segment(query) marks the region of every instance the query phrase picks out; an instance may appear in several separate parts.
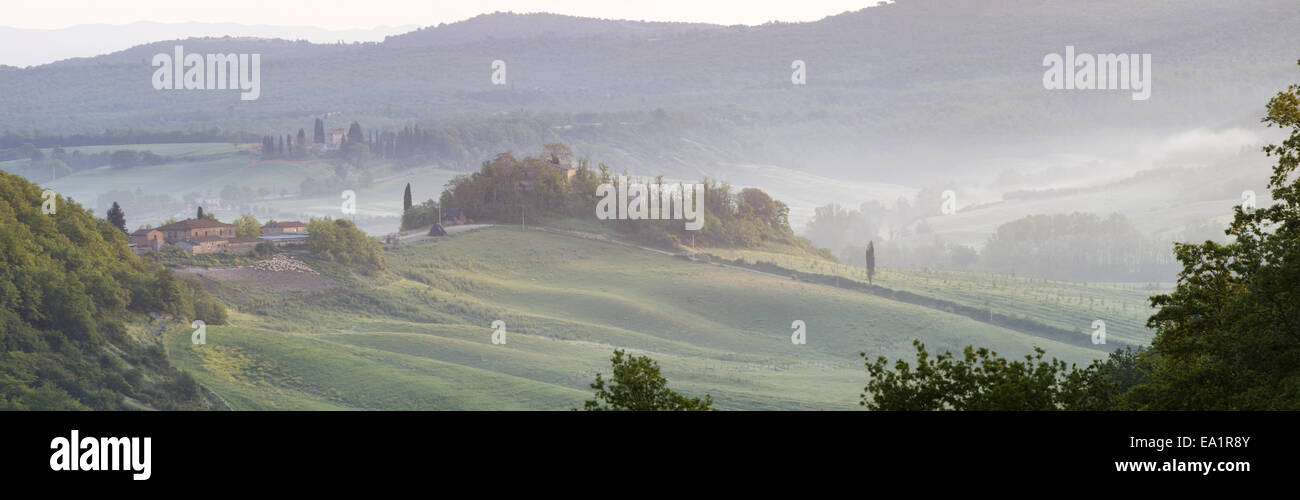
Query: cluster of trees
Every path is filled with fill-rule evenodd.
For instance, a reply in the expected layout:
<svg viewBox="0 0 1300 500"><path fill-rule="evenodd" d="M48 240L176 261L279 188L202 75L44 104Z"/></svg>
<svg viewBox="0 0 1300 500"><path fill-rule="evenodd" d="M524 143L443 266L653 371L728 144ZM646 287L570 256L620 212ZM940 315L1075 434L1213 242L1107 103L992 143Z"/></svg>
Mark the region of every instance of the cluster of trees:
<svg viewBox="0 0 1300 500"><path fill-rule="evenodd" d="M140 151L126 149L114 151L110 157L110 164L116 168L130 168L138 166L142 166L159 165L166 162L165 158L150 151Z"/></svg>
<svg viewBox="0 0 1300 500"><path fill-rule="evenodd" d="M799 246L813 251L828 259L832 258L830 252L814 247L807 239L794 235L788 223L789 207L782 202L774 199L758 188L745 188L735 193L728 183L704 178L704 211L705 223L697 238L708 244L720 246L757 247L768 241ZM678 238L685 237L688 233L678 221L665 222L665 229Z"/></svg>
<svg viewBox="0 0 1300 500"><path fill-rule="evenodd" d="M954 251L961 253L955 257L959 261L965 252L952 245L939 243L936 248L924 248L925 244L916 243L918 237L923 237L931 232L924 219L939 214L939 202L927 203L922 200L941 200L941 191L933 186L921 190L913 201L901 197L890 206L875 200L862 203L856 208L846 207L833 203L815 208L813 216L804 228L803 234L816 245L833 250L841 262L862 265L864 253L869 242L880 241L874 246L881 262L888 262L891 266L902 267L915 265L924 266L942 266L948 263Z"/></svg>
<svg viewBox="0 0 1300 500"><path fill-rule="evenodd" d="M1177 268L1167 244L1140 233L1126 217L1120 214L1112 214L1104 218L1090 213L1031 215L1001 225L989 239L981 255L985 268L995 271L1037 276L1052 279L1094 281L1136 279L1160 279L1173 274Z"/></svg>
<svg viewBox="0 0 1300 500"><path fill-rule="evenodd" d="M371 156L370 146L358 123L353 121L338 151L311 153L305 130L300 128L296 134L287 134L280 136L266 135L261 138L261 158L288 160L314 157L331 158L337 160L333 175L325 178L307 177L299 183L299 195L304 196L336 195L343 189L369 187L373 181L373 174L365 169ZM327 141L323 118L315 118L312 144L322 144ZM249 201L253 199L252 193L232 193L229 197L224 189L222 199ZM258 193L263 198L270 193Z"/></svg>
<svg viewBox="0 0 1300 500"><path fill-rule="evenodd" d="M608 382L598 372L594 383L589 386L595 390L594 399L585 401L583 409L589 411L711 411L713 402L711 395L706 394L704 399L683 396L667 387L667 380L661 375L658 363L649 357L643 356L625 355L624 350L615 350L611 359L612 375Z"/></svg>
<svg viewBox="0 0 1300 500"><path fill-rule="evenodd" d="M371 274L386 267L381 244L357 228L353 222L346 219L311 218L307 228L309 235L306 244L309 250L330 260L352 265L363 274Z"/></svg>
<svg viewBox="0 0 1300 500"><path fill-rule="evenodd" d="M575 159L572 151L562 143L547 143L539 155L518 159L509 153L498 154L490 161L485 161L478 172L457 177L448 183L438 203L447 208L461 208L471 219L509 223L519 222L520 218L538 220L567 217L590 218L595 216L598 187L605 183L614 187L613 196L618 196L619 185L607 166L602 163L593 171L585 159ZM694 236L699 244L722 246L757 247L768 241L799 246L831 259L830 252L813 247L809 241L793 234L788 221L789 207L756 188L748 188L735 192L729 183L703 179L703 228L697 231L687 231L682 220L607 220L602 222L635 239L664 246L674 246ZM661 177L654 179L629 179L629 183L668 185ZM436 209L438 204L427 203L416 211ZM572 177L565 176L570 164L576 169Z"/></svg>
<svg viewBox="0 0 1300 500"><path fill-rule="evenodd" d="M1177 272L1178 267L1164 239L1140 233L1126 216L1116 213L1102 217L1096 214L1075 212L1070 214L1030 215L1000 225L980 251L970 246L944 242L938 238L884 239L876 246L880 261L895 267L932 267L994 272L1061 280L1104 281L1166 280ZM807 232L816 241L837 241L864 240L858 244L846 243L839 252L841 262L862 266L866 242L892 231L880 229L881 213L870 208L880 206L871 202L858 211L846 211L833 204L818 208ZM928 234L928 225L923 221L913 224L914 236ZM870 231L875 227L877 232L852 236L853 231Z"/></svg>
<svg viewBox="0 0 1300 500"><path fill-rule="evenodd" d="M62 147L55 147L48 154L31 143L26 143L19 147L0 154L0 161L7 159L28 159L32 162L25 167L16 168L30 178L62 177L77 171L91 169L106 165L111 165L116 168L128 168L145 165L156 165L165 163L168 159L147 150L141 151L126 149L85 154L78 150L74 150L70 153Z"/></svg>
<svg viewBox="0 0 1300 500"><path fill-rule="evenodd" d="M983 350L967 349L965 359L956 362L947 354L932 361L919 343L915 370L900 359L891 372L884 358L866 364L871 377L862 404L873 409L1129 409L1156 410L1300 410L1300 301L1295 284L1300 281L1300 180L1295 174L1300 165L1300 85L1293 85L1270 100L1264 122L1290 131L1290 137L1280 144L1266 146L1263 152L1277 159L1269 184L1275 203L1266 208L1238 209L1226 233L1231 242L1175 243L1175 254L1182 267L1175 291L1150 298L1157 311L1146 324L1156 332L1150 349L1117 351L1107 360L1080 370L1055 361L1044 364L1039 357L1016 365Z"/></svg>
<svg viewBox="0 0 1300 500"><path fill-rule="evenodd" d="M73 150L70 154L62 147L55 147L47 157L40 150L32 147L30 155L24 155L34 162L48 161L57 162L65 166L71 171L87 170L111 164L113 160L113 152L103 151L96 153L83 154L80 150Z"/></svg>
<svg viewBox="0 0 1300 500"><path fill-rule="evenodd" d="M263 159L289 159L305 157L308 149L306 131L300 127L296 134L274 135L263 135L261 142L261 151ZM363 149L368 152L373 145L379 144L379 136L373 133L368 139L362 131L359 123L354 120L344 138L340 148L346 157L350 149L355 153L359 149ZM315 118L312 144L325 144L327 140L325 136L324 121L320 118ZM367 146L364 148L359 148L355 146Z"/></svg>
<svg viewBox="0 0 1300 500"><path fill-rule="evenodd" d="M256 237L261 235L261 229L262 225L253 214L247 213L235 219L232 223L235 227L235 231L236 237Z"/></svg>
<svg viewBox="0 0 1300 500"><path fill-rule="evenodd" d="M428 228L435 224L440 222L440 207L437 201L430 199L418 205L413 205L404 210L401 221L401 230L419 229Z"/></svg>
<svg viewBox="0 0 1300 500"><path fill-rule="evenodd" d="M1035 347L1035 354L1025 356L1023 361L1009 361L985 348L966 347L960 360L947 351L932 358L919 339L914 344L917 359L915 368L900 359L891 368L888 359L882 356L866 362L869 380L859 404L872 410L920 411L947 410L964 411L1009 410L1032 411L1061 410L1101 410L1110 408L1118 390L1108 377L1111 372L1105 363L1098 361L1082 369L1056 359L1044 360L1045 351Z"/></svg>
<svg viewBox="0 0 1300 500"><path fill-rule="evenodd" d="M264 135L261 142L262 146L261 151L263 159L287 159L300 158L305 155L307 148L306 144L305 131L300 128L297 133L295 143L295 136L286 134L278 137L270 135Z"/></svg>
<svg viewBox="0 0 1300 500"><path fill-rule="evenodd" d="M631 165L648 166L652 163L642 159L658 156L665 142L675 140L685 126L698 127L701 134L709 128L706 123L684 122L660 109L652 111L624 111L613 113L571 113L519 111L482 117L463 117L436 127L422 126L417 123L409 123L396 130L377 127L365 129L357 121L350 124L338 151L328 153L361 167L368 159L379 158L404 166L435 164L458 169L471 170L480 167L483 159L498 152L532 150L560 139L557 130L581 130L581 134L570 134L587 148L616 154ZM607 146L607 142L592 134L614 133L623 138L635 138L636 144L615 148ZM317 118L312 136L308 140L321 144L328 142L324 121ZM294 140L295 145L303 144L302 140Z"/></svg>
<svg viewBox="0 0 1300 500"><path fill-rule="evenodd" d="M434 162L451 165L466 165L474 155L484 151L510 149L519 146L531 146L542 143L543 132L550 127L541 123L529 123L525 132L512 121L495 118L483 122L479 121L434 129L421 127L417 124L408 124L396 131L372 129L367 133L356 120L350 124L337 154L351 163L361 166L371 156L395 161L406 166ZM327 141L323 119L316 118L313 142L323 144ZM300 135L299 144L303 141Z"/></svg>
<svg viewBox="0 0 1300 500"><path fill-rule="evenodd" d="M463 157L465 149L460 143L460 139L445 129L421 129L418 124L404 126L401 130L394 132L385 131L373 137L371 141L373 151L382 157L409 163L449 157Z"/></svg>
<svg viewBox="0 0 1300 500"><path fill-rule="evenodd" d="M124 409L125 396L157 408L188 408L200 406L198 384L169 365L160 345L147 345L127 335L125 322L147 312L167 314L184 320L201 319L213 325L225 322L225 307L207 294L196 280L180 278L153 261L141 259L130 252L125 232L107 220L95 218L81 206L62 197L56 198L55 214L43 214L41 188L16 175L0 172L0 407L10 409Z"/></svg>
<svg viewBox="0 0 1300 500"><path fill-rule="evenodd" d="M939 214L941 190L931 187L920 190L913 202L903 197L896 200L892 207L875 200L863 203L855 209L834 203L815 208L813 216L804 229L804 234L816 244L840 252L852 249L854 254L861 255L867 241L880 239L901 240L928 233L929 229L922 219Z"/></svg>
<svg viewBox="0 0 1300 500"><path fill-rule="evenodd" d="M64 135L43 133L39 131L20 130L18 131L6 130L0 136L0 161L29 157L24 151L34 148L53 148L110 145L150 144L248 142L257 135L238 131L228 131L214 127L205 130L195 131L147 131L130 128L126 129L109 129L100 133Z"/></svg>
<svg viewBox="0 0 1300 500"><path fill-rule="evenodd" d="M489 161L484 161L479 171L449 180L441 201L446 208L461 208L471 219L504 222L518 222L521 216L538 219L559 216L575 215L581 212L594 213L594 193L599 184L609 178L591 171L584 162L578 166L576 176L566 181L564 172L552 165L568 166L573 157L572 152L560 144L548 144L540 156L517 159L510 153L500 153Z"/></svg>

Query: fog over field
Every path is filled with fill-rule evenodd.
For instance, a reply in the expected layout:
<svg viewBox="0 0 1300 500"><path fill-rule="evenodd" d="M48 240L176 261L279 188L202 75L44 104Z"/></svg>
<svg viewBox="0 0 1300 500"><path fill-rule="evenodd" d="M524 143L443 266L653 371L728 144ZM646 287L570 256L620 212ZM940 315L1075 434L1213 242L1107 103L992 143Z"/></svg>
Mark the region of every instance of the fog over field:
<svg viewBox="0 0 1300 500"><path fill-rule="evenodd" d="M716 5L694 16L644 22L547 12L477 12L479 8L419 4L402 24L369 28L317 26L318 11L255 22L195 21L80 24L54 30L0 26L0 402L17 409L567 409L594 403L611 366L657 359L681 393L652 409L1237 409L1269 406L1235 396L1160 400L1185 372L1158 364L1207 346L1206 331L1296 335L1290 328L1295 274L1261 271L1292 263L1286 97L1275 97L1300 80L1300 10L1294 0L896 0L806 19L745 24L702 22ZM879 359L1059 358L1034 379L1054 384L1041 405L1034 399L906 406ZM1239 393L1282 395L1273 408L1293 408L1294 379ZM1227 363L1233 367L1258 351L1284 356L1290 344L1269 336ZM462 20L427 25L438 15L476 11Z"/></svg>
<svg viewBox="0 0 1300 500"><path fill-rule="evenodd" d="M1127 2L1008 2L992 5L926 0L873 7L812 22L728 27L696 23L641 23L553 15L496 13L392 36L380 41L344 45L252 38L258 32L229 26L231 37L163 40L112 53L29 68L1 70L4 146L71 144L49 136L120 130L211 130L291 134L323 115L332 129L358 120L370 134L419 123L443 136L422 165L450 171L469 171L499 151L531 152L545 142L564 142L582 156L637 175L693 180L705 176L765 190L789 205L792 226L838 254L844 244L806 229L817 208L833 203L849 209L873 201L892 209L901 198L917 209L890 224L896 240L924 219L931 240L980 248L998 226L1023 215L1081 212L1124 215L1141 230L1175 238L1189 228L1222 223L1245 190L1265 191L1248 182L1191 192L1169 183L1135 185L1134 175L1165 168L1203 169L1189 175L1222 181L1267 164L1258 147L1276 137L1257 122L1263 100L1290 77L1295 15L1278 1L1149 3L1134 11ZM147 86L152 55L169 52L177 44L192 53L257 52L263 55L264 91L257 101L240 101L228 92L160 92ZM1089 53L1136 52L1152 54L1151 98L1136 102L1124 91L1051 91L1043 88L1044 56L1064 52L1067 46ZM183 191L215 194L231 180L198 175ZM512 83L504 87L487 85L491 60L508 61ZM289 213L320 214L325 203L262 201ZM372 207L370 229L382 231L399 216L388 205ZM943 190L955 191L958 215L935 217ZM792 59L805 62L806 85L790 85ZM65 41L95 38L73 28L47 34ZM70 193L88 202L102 193L80 189L68 178ZM860 246L877 234L841 236ZM242 184L267 183L254 175L241 175ZM1009 193L1034 193L1032 199L1008 198ZM161 220L170 214L140 214Z"/></svg>

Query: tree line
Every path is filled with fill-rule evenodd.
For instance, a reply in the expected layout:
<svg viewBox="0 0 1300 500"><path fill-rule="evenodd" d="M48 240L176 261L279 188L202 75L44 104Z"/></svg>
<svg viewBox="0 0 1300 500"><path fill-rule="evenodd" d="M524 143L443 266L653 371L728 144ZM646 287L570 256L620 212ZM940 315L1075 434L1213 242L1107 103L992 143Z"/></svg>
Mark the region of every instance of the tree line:
<svg viewBox="0 0 1300 500"><path fill-rule="evenodd" d="M981 249L966 245L945 242L931 235L931 228L917 211L908 212L908 204L891 210L878 202L867 202L856 211L833 204L817 208L804 233L817 244L841 245L837 257L846 264L865 265L866 246L875 241L873 252L881 263L895 268L926 267L993 272L1060 280L1093 281L1163 281L1174 275L1179 267L1166 239L1144 234L1123 214L1114 213L1104 216L1091 213L1047 214L1028 215L999 225Z"/></svg>

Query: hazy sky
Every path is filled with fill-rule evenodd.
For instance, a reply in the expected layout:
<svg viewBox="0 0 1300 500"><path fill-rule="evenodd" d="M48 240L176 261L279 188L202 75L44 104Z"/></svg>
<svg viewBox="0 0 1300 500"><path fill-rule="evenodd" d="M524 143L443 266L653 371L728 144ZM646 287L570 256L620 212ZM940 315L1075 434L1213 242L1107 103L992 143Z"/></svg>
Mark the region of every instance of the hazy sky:
<svg viewBox="0 0 1300 500"><path fill-rule="evenodd" d="M768 21L813 21L830 15L874 5L878 0L535 0L229 0L203 1L151 0L5 0L0 25L23 28L59 28L80 24L124 24L137 21L182 22L194 21L299 26L308 25L331 29L351 29L390 25L431 25L462 20L479 14L497 11L531 12L551 12L578 16L640 20L705 22L723 24L761 24Z"/></svg>

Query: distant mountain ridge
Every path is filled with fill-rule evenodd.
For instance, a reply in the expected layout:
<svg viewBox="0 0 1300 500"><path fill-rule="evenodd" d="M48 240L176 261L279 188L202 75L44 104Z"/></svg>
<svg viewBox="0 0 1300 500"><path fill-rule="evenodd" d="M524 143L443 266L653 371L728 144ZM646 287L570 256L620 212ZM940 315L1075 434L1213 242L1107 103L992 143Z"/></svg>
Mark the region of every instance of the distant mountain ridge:
<svg viewBox="0 0 1300 500"><path fill-rule="evenodd" d="M210 36L223 37L279 38L289 40L305 40L315 43L330 44L340 41L380 41L386 36L416 29L415 25L395 26L382 26L369 29L333 30L307 26L253 25L230 23L164 23L144 21L126 24L85 24L56 29L34 29L0 26L0 65L22 67L40 65L72 59L89 59L108 53L155 41Z"/></svg>
<svg viewBox="0 0 1300 500"><path fill-rule="evenodd" d="M440 127L512 113L527 113L535 123L513 143L484 145L482 150L531 149L545 141L598 145L609 157L671 173L693 173L693 165L721 161L774 163L830 176L874 171L879 176L916 175L972 158L1059 150L1189 128L1258 123L1262 102L1294 79L1300 47L1300 13L1290 0L1167 0L1150 2L1038 0L903 0L810 22L747 27L598 20L548 14L497 13L390 37L383 42L344 45L234 38L210 38L154 43L82 61L0 72L0 131L93 132L107 128L264 130L291 133L327 111L374 128L393 130L411 122ZM155 91L149 84L148 58L177 44L202 53L260 52L263 56L263 95L258 101L242 101L229 92ZM1135 103L1126 92L1044 90L1042 58L1069 46L1091 53L1151 53L1154 67L1152 99ZM491 85L493 60L508 62L508 86ZM795 59L806 62L807 85L791 84L791 64ZM656 120L619 114L654 114Z"/></svg>
<svg viewBox="0 0 1300 500"><path fill-rule="evenodd" d="M708 23L654 22L588 18L548 13L522 14L510 12L498 12L490 14L483 14L460 22L420 28L410 32L386 37L383 44L397 47L462 44L497 39L524 39L544 36L570 38L603 37L634 38L639 37L674 36L699 33L736 32L751 29L743 26L727 27Z"/></svg>

